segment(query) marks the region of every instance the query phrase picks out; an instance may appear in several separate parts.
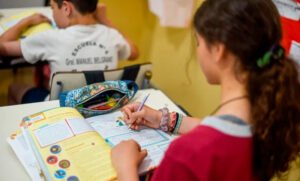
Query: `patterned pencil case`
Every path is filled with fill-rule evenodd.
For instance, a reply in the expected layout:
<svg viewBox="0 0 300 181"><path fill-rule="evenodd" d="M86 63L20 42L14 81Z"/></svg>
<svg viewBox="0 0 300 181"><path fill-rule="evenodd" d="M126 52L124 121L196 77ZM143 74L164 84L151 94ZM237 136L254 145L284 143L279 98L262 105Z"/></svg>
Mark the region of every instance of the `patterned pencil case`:
<svg viewBox="0 0 300 181"><path fill-rule="evenodd" d="M63 92L60 96L60 107L73 107L77 109L84 117L89 117L103 114L111 112L119 108L128 103L129 100L132 99L138 90L138 86L134 81L124 80L120 80L116 81L106 81L104 82L91 84L71 91Z"/></svg>

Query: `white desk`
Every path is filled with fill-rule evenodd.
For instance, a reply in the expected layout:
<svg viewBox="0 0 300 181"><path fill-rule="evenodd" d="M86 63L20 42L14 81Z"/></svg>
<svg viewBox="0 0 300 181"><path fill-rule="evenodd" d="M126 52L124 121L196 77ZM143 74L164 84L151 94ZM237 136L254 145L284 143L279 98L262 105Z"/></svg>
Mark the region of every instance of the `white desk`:
<svg viewBox="0 0 300 181"><path fill-rule="evenodd" d="M14 153L6 141L7 137L9 137L15 131L19 130L19 125L23 117L48 109L59 107L59 101L50 101L46 102L36 103L13 106L0 107L1 122L0 131L0 143L1 147L0 152L0 176L1 180L6 181L10 180L13 181L20 181L18 180L26 181L30 180L30 178ZM164 94L160 90L149 89L145 90L140 90L136 95L130 102L141 102L146 94L151 93L146 103L146 105L150 106L157 109L167 106L170 111L176 111L182 113L184 113Z"/></svg>

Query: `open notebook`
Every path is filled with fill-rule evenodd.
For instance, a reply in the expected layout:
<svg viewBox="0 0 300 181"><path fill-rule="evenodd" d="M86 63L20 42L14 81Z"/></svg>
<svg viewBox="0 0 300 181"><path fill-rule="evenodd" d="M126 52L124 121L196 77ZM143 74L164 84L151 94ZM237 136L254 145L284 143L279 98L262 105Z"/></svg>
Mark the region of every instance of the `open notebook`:
<svg viewBox="0 0 300 181"><path fill-rule="evenodd" d="M4 33L6 30L12 27L25 18L36 13L37 12L32 11L29 11L18 14L17 14L7 18L0 21L0 34ZM24 38L31 35L41 32L42 32L55 28L55 25L52 25L48 23L40 23L42 24L35 25L28 28L24 31L22 33L20 38Z"/></svg>
<svg viewBox="0 0 300 181"><path fill-rule="evenodd" d="M164 153L172 139L169 135L159 130L147 128L143 128L139 131L131 130L123 121L122 114L118 112L93 117L85 119L74 108L57 108L26 117L22 122L22 130L12 135L7 140L22 163L31 178L36 181L45 179L50 180L59 180L64 179L69 181L74 180L112 180L116 179L116 173L111 163L110 156L111 148L123 140L134 139L141 145L142 149L147 149L148 155L139 167L139 173L142 174L156 167L162 159Z"/></svg>

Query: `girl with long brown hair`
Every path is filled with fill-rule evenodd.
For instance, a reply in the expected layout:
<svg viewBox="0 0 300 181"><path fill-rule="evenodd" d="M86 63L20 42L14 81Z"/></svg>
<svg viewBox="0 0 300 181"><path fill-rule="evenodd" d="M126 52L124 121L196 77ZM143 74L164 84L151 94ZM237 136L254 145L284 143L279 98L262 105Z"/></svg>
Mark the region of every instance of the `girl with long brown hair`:
<svg viewBox="0 0 300 181"><path fill-rule="evenodd" d="M269 180L275 176L279 176L289 169L289 163L300 155L300 90L297 67L293 60L285 56L284 50L280 45L282 34L281 24L278 12L271 0L206 0L199 8L194 17L194 26L198 43L197 48L198 61L209 83L221 85L221 104L211 115L202 119L188 117L174 112L170 112L165 108L157 111L145 105L141 111L137 112L140 102L123 107L125 122L133 124L132 128L137 129L143 125L183 135L171 143L160 165L154 173L153 180L226 180L230 181L241 180ZM122 142L112 149L112 160L118 174L118 180L138 180L137 170L138 166L147 154L146 150L141 150L138 144L132 140Z"/></svg>

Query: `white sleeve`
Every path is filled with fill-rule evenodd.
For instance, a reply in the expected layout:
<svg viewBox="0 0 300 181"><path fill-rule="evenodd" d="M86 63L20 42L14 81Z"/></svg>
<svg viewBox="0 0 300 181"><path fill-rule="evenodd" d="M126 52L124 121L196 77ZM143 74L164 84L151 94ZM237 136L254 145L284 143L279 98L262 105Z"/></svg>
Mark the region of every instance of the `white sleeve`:
<svg viewBox="0 0 300 181"><path fill-rule="evenodd" d="M118 52L118 59L121 60L125 60L129 58L131 54L131 49L129 44L125 39L117 30L113 29L112 30L112 37L111 37L113 41L113 42L117 48Z"/></svg>
<svg viewBox="0 0 300 181"><path fill-rule="evenodd" d="M47 31L32 35L20 41L22 54L25 60L30 63L35 63L38 61L43 60L41 61L47 60L47 59L51 53L51 49L50 47L53 42L54 40L55 42L55 37L52 36L55 35L55 34L53 30L48 30L50 31Z"/></svg>

